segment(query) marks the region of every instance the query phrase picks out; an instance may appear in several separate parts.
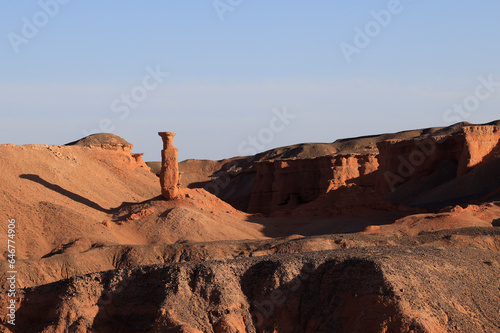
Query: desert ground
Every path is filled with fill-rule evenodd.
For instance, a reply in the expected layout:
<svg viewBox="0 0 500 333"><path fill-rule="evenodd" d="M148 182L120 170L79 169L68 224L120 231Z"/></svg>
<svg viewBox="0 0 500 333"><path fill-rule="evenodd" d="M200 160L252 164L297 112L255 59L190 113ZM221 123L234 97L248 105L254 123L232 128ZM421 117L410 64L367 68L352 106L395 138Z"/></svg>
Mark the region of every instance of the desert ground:
<svg viewBox="0 0 500 333"><path fill-rule="evenodd" d="M0 145L1 236L3 246L0 332L424 332L500 332L500 121L479 125L460 123L444 128L429 128L340 140L330 143L307 143L273 149L253 156L239 156L218 161L192 160L177 162L171 142L163 148L164 161L145 162L140 153L132 153L133 144L112 134L95 134L65 145ZM16 312L8 310L13 301Z"/></svg>

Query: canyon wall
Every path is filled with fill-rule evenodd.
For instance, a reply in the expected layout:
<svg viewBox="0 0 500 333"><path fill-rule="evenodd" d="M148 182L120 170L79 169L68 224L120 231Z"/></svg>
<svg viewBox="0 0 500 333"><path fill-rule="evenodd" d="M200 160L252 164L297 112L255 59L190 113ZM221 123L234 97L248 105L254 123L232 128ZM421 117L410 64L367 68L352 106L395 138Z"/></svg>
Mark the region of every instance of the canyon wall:
<svg viewBox="0 0 500 333"><path fill-rule="evenodd" d="M376 191L381 194L395 191L400 186L411 180L420 180L418 184L412 183L414 191L418 188L429 190L457 178L465 175L472 170L496 159L500 152L500 126L492 125L476 126L462 126L452 133L442 134L438 132L430 136L398 141L388 140L377 144L379 152L379 174L376 184Z"/></svg>
<svg viewBox="0 0 500 333"><path fill-rule="evenodd" d="M367 199L376 202L381 197L393 202L417 206L425 201L422 197L434 190L435 207L461 203L488 194L496 185L496 181L482 181L484 177L495 175L496 168L490 165L487 171L485 167L500 156L500 121L482 125L473 125L464 122L447 127L425 129L339 140L326 144L306 144L277 148L251 157L240 157L218 161L187 160L179 164L183 186L191 188L203 188L240 210L268 215L281 210L289 210L347 185L355 185L363 187L360 191L367 194ZM441 196L450 196L449 190L462 194L447 202L438 199L438 188ZM454 182L453 189L441 188L449 182ZM482 183L482 188L478 188L470 182ZM348 193L358 193L353 189Z"/></svg>
<svg viewBox="0 0 500 333"><path fill-rule="evenodd" d="M430 131L419 136L404 140L396 138L378 141L376 145L378 153L360 154L335 154L314 158L277 160L256 162L256 173L247 212L271 215L278 211L294 209L298 206L315 200L320 196L348 185L354 185L375 191L365 200L379 200L381 195L396 203L428 206L421 197L447 184L456 183L455 187L462 187L462 191L448 190L459 194L454 202L452 193L441 193L444 196L453 198L448 203L435 198L436 207L462 202L484 195L493 190L493 186L478 188L469 184L474 173L486 173L477 171L500 156L500 126L496 124L478 125L457 124L451 127ZM487 180L480 184L489 184ZM445 187L441 192L447 192Z"/></svg>
<svg viewBox="0 0 500 333"><path fill-rule="evenodd" d="M500 126L469 126L462 128L466 147L466 154L462 157L463 161L462 162L464 170L462 171L466 171L470 168L498 157L500 153Z"/></svg>
<svg viewBox="0 0 500 333"><path fill-rule="evenodd" d="M257 172L251 193L251 197L248 211L252 213L272 214L281 209L289 209L294 208L301 204L313 201L321 194L334 190L349 183L353 183L362 186L373 186L375 181L374 173L378 167L376 156L372 154L362 155L354 155L348 154L319 157L312 159L303 159L268 161L256 163Z"/></svg>

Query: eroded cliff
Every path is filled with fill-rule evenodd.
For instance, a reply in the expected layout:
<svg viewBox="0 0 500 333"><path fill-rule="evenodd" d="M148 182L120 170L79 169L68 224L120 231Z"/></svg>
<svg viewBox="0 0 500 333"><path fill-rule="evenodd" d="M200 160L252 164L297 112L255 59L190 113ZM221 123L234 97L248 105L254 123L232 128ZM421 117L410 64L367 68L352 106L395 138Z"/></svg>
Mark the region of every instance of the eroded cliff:
<svg viewBox="0 0 500 333"><path fill-rule="evenodd" d="M375 172L379 166L375 154L365 155L339 155L319 157L314 159L302 159L271 161L256 163L257 173L252 190L249 208L250 213L260 213L268 215L284 209L292 209L302 204L313 201L320 195L337 189L348 184L355 184L361 186L373 186L375 182Z"/></svg>
<svg viewBox="0 0 500 333"><path fill-rule="evenodd" d="M223 260L131 268L92 274L26 290L20 295L17 330L28 332L65 332L69 329L76 332L348 332L446 332L453 331L476 332L496 332L500 324L498 282L500 255L493 252L469 248L452 248L416 247L339 250L283 256L267 256L253 259Z"/></svg>
<svg viewBox="0 0 500 333"><path fill-rule="evenodd" d="M231 159L219 162L203 161L204 165L210 162L211 170L197 173L195 166L199 162L189 161L180 164L188 176L187 187L203 187L232 205L248 212L270 215L285 211L290 212L319 198L324 203L334 204L333 199L337 194L330 194L344 187L356 186L361 189L342 189L342 193L363 193L367 201L375 203L379 207L386 205L381 201L386 200L393 203L424 208L440 208L450 205L462 204L488 196L496 199L495 189L500 185L495 167L500 155L500 122L494 122L484 125L461 123L443 128L434 128L351 139L338 140L331 144L290 146L269 151L252 157ZM485 179L489 174L493 179L489 182ZM195 182L196 178L204 181ZM432 198L426 201L425 196Z"/></svg>

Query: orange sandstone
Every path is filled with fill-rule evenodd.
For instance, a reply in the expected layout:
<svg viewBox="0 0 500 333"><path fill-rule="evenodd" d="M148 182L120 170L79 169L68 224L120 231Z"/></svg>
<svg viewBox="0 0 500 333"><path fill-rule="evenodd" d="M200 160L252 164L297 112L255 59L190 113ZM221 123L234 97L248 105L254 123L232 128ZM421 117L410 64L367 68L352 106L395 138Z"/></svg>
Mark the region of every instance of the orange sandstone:
<svg viewBox="0 0 500 333"><path fill-rule="evenodd" d="M177 153L178 149L174 147L173 143L173 139L176 133L170 132L161 132L157 133L162 137L163 142L162 159L160 178L161 189L163 197L168 200L174 199L178 196L179 192L179 171L178 166Z"/></svg>

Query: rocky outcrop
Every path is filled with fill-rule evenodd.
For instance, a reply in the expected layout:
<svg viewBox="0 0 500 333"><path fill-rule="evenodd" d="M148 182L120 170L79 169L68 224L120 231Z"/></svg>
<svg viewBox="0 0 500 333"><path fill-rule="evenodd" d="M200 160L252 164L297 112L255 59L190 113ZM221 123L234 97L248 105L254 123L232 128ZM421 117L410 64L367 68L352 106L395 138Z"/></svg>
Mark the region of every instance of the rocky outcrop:
<svg viewBox="0 0 500 333"><path fill-rule="evenodd" d="M490 126L468 126L462 128L465 145L464 153L460 162L458 173L463 174L473 167L498 157L500 154L500 126L488 125Z"/></svg>
<svg viewBox="0 0 500 333"><path fill-rule="evenodd" d="M116 135L108 133L97 133L99 134L94 134L73 142L67 144L64 146L69 146L80 147L94 150L103 150L108 152L114 156L118 155L112 153L117 153L121 155L120 159L122 163L131 165L132 166L138 166L147 170L151 169L147 166L143 159L143 153L132 153L133 145L124 139ZM112 160L116 160L115 156Z"/></svg>
<svg viewBox="0 0 500 333"><path fill-rule="evenodd" d="M178 166L177 153L178 149L173 146L173 139L176 133L170 132L159 132L158 134L162 137L163 143L162 158L162 162L160 174L160 182L162 194L164 198L168 200L175 199L179 194L179 170Z"/></svg>
<svg viewBox="0 0 500 333"><path fill-rule="evenodd" d="M19 306L16 316L16 331L29 332L128 332L445 332L453 331L470 332L497 332L500 324L498 281L500 255L495 252L470 248L442 248L425 246L400 248L390 247L337 250L281 256L265 256L257 258L136 267L91 274L21 291L17 299ZM0 305L5 308L7 298L4 293L0 299ZM3 321L1 325L8 333L10 327Z"/></svg>
<svg viewBox="0 0 500 333"><path fill-rule="evenodd" d="M212 194L230 204L235 208L242 211L247 211L250 198L250 193L255 177L255 168L252 158L238 158L226 159L218 161L189 159L179 163L180 174L182 175L181 182L182 187L195 188L202 188Z"/></svg>
<svg viewBox="0 0 500 333"><path fill-rule="evenodd" d="M256 163L257 173L251 195L249 212L253 213L272 214L281 209L289 209L294 208L301 204L313 201L320 195L337 189L348 184L355 184L361 186L374 186L375 180L375 172L378 167L376 156L372 154L362 155L337 155L320 157L312 159L303 159L272 161Z"/></svg>
<svg viewBox="0 0 500 333"><path fill-rule="evenodd" d="M20 288L30 288L92 273L137 266L184 262L238 259L276 254L280 255L338 249L369 248L388 246L402 247L411 244L415 246L471 247L500 252L500 228L491 228L492 224L497 225L500 220L500 203L496 203L494 207L478 206L472 213L470 207L461 211L455 207L453 212L436 214L420 214L407 217L394 223L380 226L372 225L359 232L352 232L345 234L330 234L318 236L306 236L293 235L285 237L256 240L247 239L204 242L184 241L173 243L163 242L153 245L121 245L97 246L84 238L57 247L50 253L39 259L17 261L17 272L16 285ZM9 263L4 259L0 264L1 286L8 289Z"/></svg>
<svg viewBox="0 0 500 333"><path fill-rule="evenodd" d="M107 133L99 133L97 134L93 134L79 140L66 144L66 146L78 146L90 148L114 149L119 150L132 151L133 145L122 138L113 134Z"/></svg>
<svg viewBox="0 0 500 333"><path fill-rule="evenodd" d="M465 122L446 127L425 129L339 140L332 143L316 144L303 144L278 148L250 157L240 157L218 161L187 160L180 163L180 170L184 174L183 185L190 188L203 188L242 211L269 215L279 211L293 209L346 185L356 185L364 187L360 191L350 188L347 193L364 193L366 198L378 207L385 207L384 199L400 204L437 208L461 203L491 195L497 185L495 161L500 158L500 121L482 125L474 125ZM336 201L337 195L328 195L326 202ZM453 189L441 188L446 183L454 182ZM433 191L432 201L424 198ZM489 173L491 181L484 180ZM340 211L330 205L333 211Z"/></svg>
<svg viewBox="0 0 500 333"><path fill-rule="evenodd" d="M454 132L444 134L437 132L431 135L407 140L397 141L390 140L378 143L379 176L377 180L376 189L378 193L383 194L394 190L412 179L418 179L420 184L414 184L413 190L420 188L421 192L441 185L455 178L463 176L474 169L497 158L500 153L500 125L482 125L470 126L458 126Z"/></svg>
<svg viewBox="0 0 500 333"><path fill-rule="evenodd" d="M382 141L395 139L399 140L418 137L426 133L433 133L444 128L430 128L428 129L412 130L403 132L344 139L340 139L330 143L305 143L272 149L253 156L237 157L218 161L196 160L188 160L180 162L179 166L182 176L182 186L190 188L203 188L238 209L247 212L249 211L252 191L257 173L256 163L264 162L298 160L310 160L321 157L339 155L353 155L366 156L371 155L375 156L378 152L377 143ZM147 162L153 172L159 175L161 168L161 162Z"/></svg>

